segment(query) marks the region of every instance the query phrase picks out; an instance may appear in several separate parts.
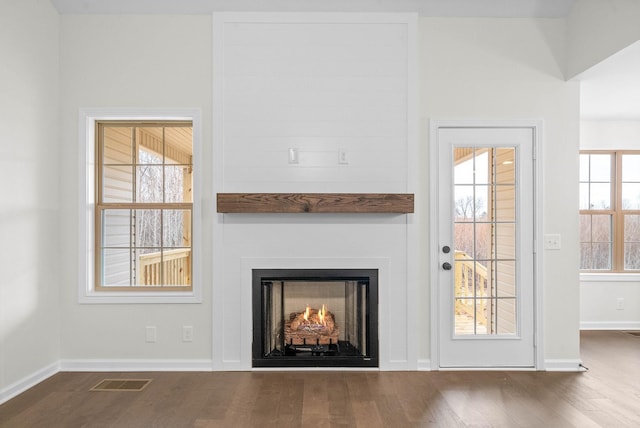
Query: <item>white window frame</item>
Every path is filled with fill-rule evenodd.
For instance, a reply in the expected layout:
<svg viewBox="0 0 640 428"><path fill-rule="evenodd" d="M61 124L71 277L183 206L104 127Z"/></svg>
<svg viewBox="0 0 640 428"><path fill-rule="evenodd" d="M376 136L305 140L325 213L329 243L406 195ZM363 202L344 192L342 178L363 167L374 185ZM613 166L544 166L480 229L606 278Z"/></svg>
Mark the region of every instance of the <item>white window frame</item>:
<svg viewBox="0 0 640 428"><path fill-rule="evenodd" d="M200 109L124 109L92 108L79 110L79 204L78 221L79 225L78 298L79 303L94 303L99 304L114 303L202 303L202 239L200 235L201 228L202 172L202 122ZM96 123L103 120L148 121L188 120L193 122L193 156L194 160L193 187L193 206L192 261L193 265L192 280L192 289L188 291L95 291L95 247L94 243L95 229L95 133Z"/></svg>

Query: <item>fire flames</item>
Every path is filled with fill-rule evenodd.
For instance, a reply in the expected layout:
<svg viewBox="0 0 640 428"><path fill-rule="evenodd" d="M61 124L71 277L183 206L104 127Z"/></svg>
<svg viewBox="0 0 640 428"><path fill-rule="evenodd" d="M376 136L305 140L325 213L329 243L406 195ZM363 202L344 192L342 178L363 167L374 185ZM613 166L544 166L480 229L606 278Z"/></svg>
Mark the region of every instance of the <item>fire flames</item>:
<svg viewBox="0 0 640 428"><path fill-rule="evenodd" d="M312 308L307 304L303 312L294 312L290 314L290 318L285 325L285 339L287 343L296 345L311 344L337 344L339 340L339 330L336 324L334 315L328 310L326 305L324 304L318 309Z"/></svg>
<svg viewBox="0 0 640 428"><path fill-rule="evenodd" d="M303 324L319 326L326 326L327 322L326 317L328 312L325 304L323 304L321 308L317 310L313 309L307 304L304 313L303 311L302 317L304 320Z"/></svg>

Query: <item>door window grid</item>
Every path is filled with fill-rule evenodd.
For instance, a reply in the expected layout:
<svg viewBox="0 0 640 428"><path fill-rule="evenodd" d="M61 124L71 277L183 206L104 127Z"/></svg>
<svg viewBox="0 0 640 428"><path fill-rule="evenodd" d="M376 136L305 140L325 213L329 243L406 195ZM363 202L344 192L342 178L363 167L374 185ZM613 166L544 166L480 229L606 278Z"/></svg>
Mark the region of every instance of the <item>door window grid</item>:
<svg viewBox="0 0 640 428"><path fill-rule="evenodd" d="M454 279L455 287L455 335L513 335L517 332L516 313L516 302L517 298L515 278L516 257L515 226L516 222L515 209L516 182L515 177L515 148L465 148L455 148L454 193L455 216L454 229L456 246Z"/></svg>

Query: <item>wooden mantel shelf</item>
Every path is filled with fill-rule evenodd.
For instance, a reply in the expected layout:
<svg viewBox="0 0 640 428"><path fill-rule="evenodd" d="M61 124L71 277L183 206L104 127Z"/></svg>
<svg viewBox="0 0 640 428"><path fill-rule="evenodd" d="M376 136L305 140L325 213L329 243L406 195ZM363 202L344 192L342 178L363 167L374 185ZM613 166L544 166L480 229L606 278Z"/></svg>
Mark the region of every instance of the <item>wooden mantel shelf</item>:
<svg viewBox="0 0 640 428"><path fill-rule="evenodd" d="M368 193L217 193L217 213L388 213L405 214L414 212L414 194Z"/></svg>

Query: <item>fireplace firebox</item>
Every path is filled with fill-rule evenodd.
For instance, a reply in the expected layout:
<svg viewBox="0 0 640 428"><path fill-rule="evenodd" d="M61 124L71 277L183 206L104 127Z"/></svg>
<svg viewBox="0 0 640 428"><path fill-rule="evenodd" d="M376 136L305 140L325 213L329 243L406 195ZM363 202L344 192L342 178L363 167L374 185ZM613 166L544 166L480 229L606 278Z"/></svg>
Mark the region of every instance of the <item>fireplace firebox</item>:
<svg viewBox="0 0 640 428"><path fill-rule="evenodd" d="M374 269L254 269L252 273L253 325L253 367L378 367L378 271Z"/></svg>

